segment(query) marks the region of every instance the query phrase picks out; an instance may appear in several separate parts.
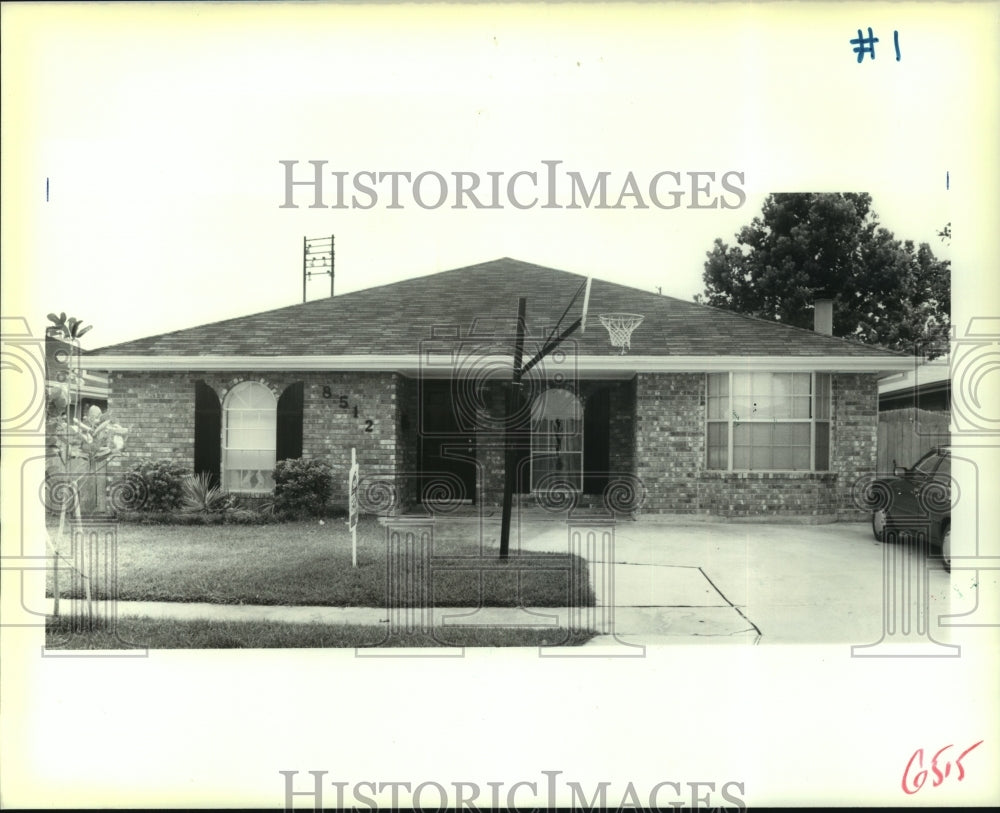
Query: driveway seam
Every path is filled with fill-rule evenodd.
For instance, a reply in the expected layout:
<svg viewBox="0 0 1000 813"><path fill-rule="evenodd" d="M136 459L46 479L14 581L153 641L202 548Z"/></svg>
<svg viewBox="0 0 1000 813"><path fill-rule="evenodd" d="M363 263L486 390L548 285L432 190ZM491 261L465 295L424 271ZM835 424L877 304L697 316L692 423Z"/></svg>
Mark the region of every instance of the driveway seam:
<svg viewBox="0 0 1000 813"><path fill-rule="evenodd" d="M755 630L757 636L754 641L754 645L758 644L762 638L762 633L755 623L746 616L739 607L731 602L714 583L701 567L697 567L704 577L724 600Z"/></svg>

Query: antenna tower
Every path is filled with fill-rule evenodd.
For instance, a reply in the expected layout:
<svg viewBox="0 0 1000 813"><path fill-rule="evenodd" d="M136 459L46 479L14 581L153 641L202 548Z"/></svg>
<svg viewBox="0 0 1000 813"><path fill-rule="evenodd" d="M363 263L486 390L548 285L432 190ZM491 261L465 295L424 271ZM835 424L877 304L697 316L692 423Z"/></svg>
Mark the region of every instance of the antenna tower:
<svg viewBox="0 0 1000 813"><path fill-rule="evenodd" d="M335 257L334 244L334 235L328 237L316 238L303 238L303 270L302 287L303 303L307 301L306 295L307 281L314 276L329 275L330 279L330 297L334 296L334 261Z"/></svg>

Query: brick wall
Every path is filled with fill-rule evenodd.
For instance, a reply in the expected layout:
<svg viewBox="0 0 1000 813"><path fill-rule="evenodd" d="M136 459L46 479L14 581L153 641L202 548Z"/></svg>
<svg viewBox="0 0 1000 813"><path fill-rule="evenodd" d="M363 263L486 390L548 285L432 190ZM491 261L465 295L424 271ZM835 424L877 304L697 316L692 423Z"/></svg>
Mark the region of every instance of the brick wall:
<svg viewBox="0 0 1000 813"><path fill-rule="evenodd" d="M192 371L188 372L120 372L112 374L109 407L117 420L130 429L126 452L117 463L117 468L127 467L140 458L171 459L193 469L195 383L200 380L213 387L223 404L228 391L242 381L257 381L270 388L277 398L289 384L304 382L303 425L303 457L321 459L332 466L334 482L331 504L346 507L351 448L355 446L362 475L395 475L398 456L414 453L398 444L398 429L401 418L398 399L402 376L394 373L284 372L225 373ZM341 405L341 395L346 400L346 408Z"/></svg>
<svg viewBox="0 0 1000 813"><path fill-rule="evenodd" d="M705 470L705 387L703 374L638 374L636 381L636 470L648 490L647 511L658 513L704 513L721 516L816 516L858 519L867 516L854 507L851 488L858 477L875 470L877 447L877 381L873 374L836 374L832 378L831 471L794 473L772 472L722 472Z"/></svg>
<svg viewBox="0 0 1000 813"><path fill-rule="evenodd" d="M694 513L700 510L697 477L704 467L705 443L704 411L705 407L705 376L701 373L665 374L639 373L636 378L636 405L635 434L636 473L646 486L648 496L646 510L660 512Z"/></svg>
<svg viewBox="0 0 1000 813"><path fill-rule="evenodd" d="M871 374L837 374L832 377L832 391L834 423L831 429L831 467L838 475L836 486L836 503L838 515L843 519L866 519L868 514L860 511L854 503L852 496L853 484L863 475L875 473L877 465L878 425L878 390L876 377Z"/></svg>
<svg viewBox="0 0 1000 813"><path fill-rule="evenodd" d="M108 406L110 413L117 422L130 430L124 454L112 463L111 471L128 468L133 462L143 458L167 459L181 463L189 468L193 467L194 445L194 382L200 376L189 373L115 372L110 376Z"/></svg>
<svg viewBox="0 0 1000 813"><path fill-rule="evenodd" d="M733 472L703 471L698 478L699 506L705 513L726 517L773 516L817 516L828 517L836 513L836 489L837 475L830 473Z"/></svg>
<svg viewBox="0 0 1000 813"><path fill-rule="evenodd" d="M636 378L626 381L617 381L610 384L609 403L609 430L610 440L609 467L612 472L633 472L636 460L636 393L637 389Z"/></svg>
<svg viewBox="0 0 1000 813"><path fill-rule="evenodd" d="M610 395L610 470L635 471L647 490L646 511L660 513L706 513L723 516L835 515L850 519L864 517L852 503L852 485L859 476L875 471L877 448L877 382L873 374L839 374L832 376L831 473L710 472L705 470L705 381L703 373L663 374L641 373L631 380L612 383ZM137 458L170 459L192 468L194 451L194 383L201 379L214 388L221 401L235 384L248 380L263 382L277 396L293 382L304 382L303 456L326 460L334 471L333 505L346 505L350 449L356 447L362 475L399 476L398 486L406 504L416 500L416 478L404 473L419 471L417 381L395 373L260 372L251 374L192 372L116 372L111 376L109 406L116 420L131 429L125 454L112 468L126 467ZM501 503L503 482L502 434L477 442L480 493L476 496L489 506ZM491 416L503 415L503 387L493 381L483 395Z"/></svg>
<svg viewBox="0 0 1000 813"><path fill-rule="evenodd" d="M411 506L417 501L419 485L416 475L420 465L420 446L418 432L419 413L418 392L418 381L414 378L400 376L398 383L398 401L399 405L397 429L398 446L397 451L397 458L402 476L399 482L399 493L404 505Z"/></svg>
<svg viewBox="0 0 1000 813"><path fill-rule="evenodd" d="M360 476L394 476L397 470L399 409L398 400L401 376L393 373L322 373L300 374L297 379L305 382L303 418L303 457L321 458L332 466L334 482L332 504L346 506L348 501L348 479L352 446L356 449ZM345 396L347 408L341 407L341 396ZM332 397L326 398L327 386Z"/></svg>

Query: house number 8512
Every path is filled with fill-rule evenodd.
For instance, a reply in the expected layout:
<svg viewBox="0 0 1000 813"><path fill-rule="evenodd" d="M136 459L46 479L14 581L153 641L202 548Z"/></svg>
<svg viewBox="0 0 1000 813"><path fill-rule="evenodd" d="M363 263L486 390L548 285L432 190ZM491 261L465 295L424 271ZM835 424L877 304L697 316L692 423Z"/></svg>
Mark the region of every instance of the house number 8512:
<svg viewBox="0 0 1000 813"><path fill-rule="evenodd" d="M350 409L353 413L353 417L358 418L359 414L358 408L356 404L351 406L347 395L340 395L336 399L341 409ZM322 397L327 400L334 400L333 392L330 386L324 385L322 388ZM368 418L365 422L364 432L368 433L373 433L374 422Z"/></svg>

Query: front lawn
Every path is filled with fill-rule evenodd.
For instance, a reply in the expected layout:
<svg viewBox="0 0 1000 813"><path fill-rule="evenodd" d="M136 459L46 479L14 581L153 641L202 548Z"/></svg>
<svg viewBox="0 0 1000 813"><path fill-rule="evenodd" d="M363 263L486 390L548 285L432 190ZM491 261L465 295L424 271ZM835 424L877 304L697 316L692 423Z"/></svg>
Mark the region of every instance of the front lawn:
<svg viewBox="0 0 1000 813"><path fill-rule="evenodd" d="M71 619L48 617L46 624L46 648L68 650L146 648L153 649L271 648L406 647L508 647L577 646L585 643L595 635L590 631L571 632L565 629L500 628L482 627L439 628L432 634L424 632L404 632L390 636L385 627L359 625L254 621L181 620L126 617L119 618L115 629L74 630Z"/></svg>
<svg viewBox="0 0 1000 813"><path fill-rule="evenodd" d="M386 529L375 520L362 520L358 527L358 568L352 568L350 535L343 519L262 525L147 525L120 523L117 536L118 600L137 601L205 602L222 604L386 607L389 593ZM458 524L447 527L443 523L436 529L430 575L408 566L400 570L394 593L394 606L413 606L415 588L429 584L433 606L593 606L594 600L585 560L569 554L521 554L501 563L494 548L480 553L474 525ZM65 566L60 574L60 595L82 597L79 588L71 595ZM53 595L52 573L48 573L47 593ZM93 598L106 597L99 588Z"/></svg>

